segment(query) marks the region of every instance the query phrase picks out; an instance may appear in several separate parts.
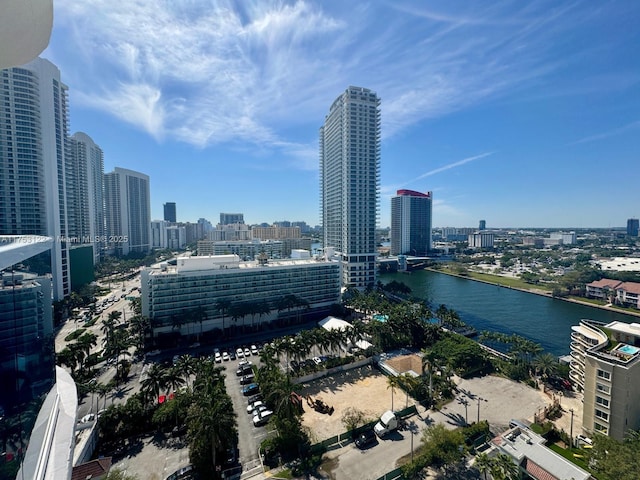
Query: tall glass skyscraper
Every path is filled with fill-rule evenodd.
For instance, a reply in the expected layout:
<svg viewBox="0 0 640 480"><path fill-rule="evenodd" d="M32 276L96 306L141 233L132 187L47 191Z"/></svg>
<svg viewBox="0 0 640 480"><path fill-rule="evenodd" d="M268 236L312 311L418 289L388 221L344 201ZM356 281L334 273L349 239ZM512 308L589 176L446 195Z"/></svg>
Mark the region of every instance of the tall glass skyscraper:
<svg viewBox="0 0 640 480"><path fill-rule="evenodd" d="M119 255L126 255L132 252L148 252L151 247L150 183L148 175L123 168L116 167L114 171L104 175L104 188L107 249Z"/></svg>
<svg viewBox="0 0 640 480"><path fill-rule="evenodd" d="M105 235L105 223L103 189L104 165L104 155L102 149L86 134L82 132L77 132L70 138L71 148L71 170L73 181L68 189L69 235L74 239L74 243L92 244L93 250L94 263L99 262L101 252L106 248Z"/></svg>
<svg viewBox="0 0 640 480"><path fill-rule="evenodd" d="M377 252L375 234L379 205L380 147L380 100L374 91L364 88L351 86L333 102L320 130L320 170L322 217L324 247L334 249L342 263L343 285L362 289L376 284L376 260Z"/></svg>
<svg viewBox="0 0 640 480"><path fill-rule="evenodd" d="M177 221L176 203L174 202L168 202L163 205L164 211L164 221L169 222L176 223Z"/></svg>
<svg viewBox="0 0 640 480"><path fill-rule="evenodd" d="M407 254L412 255L426 255L432 247L432 192L423 193L405 189L397 191L397 195L391 199L391 255Z"/></svg>
<svg viewBox="0 0 640 480"><path fill-rule="evenodd" d="M28 64L0 71L0 116L2 123L0 130L0 235L46 235L54 239L51 251L51 268L53 276L53 294L56 301L70 294L67 198L67 183L71 177L68 104L68 87L61 82L59 69L47 60L37 58Z"/></svg>

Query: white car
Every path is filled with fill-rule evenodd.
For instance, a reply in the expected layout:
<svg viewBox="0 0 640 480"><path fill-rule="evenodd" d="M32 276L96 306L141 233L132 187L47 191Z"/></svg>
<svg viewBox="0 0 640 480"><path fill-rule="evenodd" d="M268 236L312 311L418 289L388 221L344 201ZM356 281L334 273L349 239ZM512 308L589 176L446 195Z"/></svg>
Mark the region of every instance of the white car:
<svg viewBox="0 0 640 480"><path fill-rule="evenodd" d="M85 423L92 422L96 417L97 416L93 413L89 413L81 418L78 422L81 423Z"/></svg>
<svg viewBox="0 0 640 480"><path fill-rule="evenodd" d="M250 349L252 354L254 355L258 355L258 353L259 353L256 345L251 345L251 347Z"/></svg>
<svg viewBox="0 0 640 480"><path fill-rule="evenodd" d="M222 357L223 361L228 361L230 360L230 356L228 352L226 352L226 351L222 353Z"/></svg>
<svg viewBox="0 0 640 480"><path fill-rule="evenodd" d="M251 352L249 348L245 348L244 351L244 355L245 357L249 357L251 356Z"/></svg>
<svg viewBox="0 0 640 480"><path fill-rule="evenodd" d="M222 357L220 353L218 352L216 353L215 354L215 358L214 356L215 363L221 363L222 361Z"/></svg>
<svg viewBox="0 0 640 480"><path fill-rule="evenodd" d="M242 348L238 348L236 351L236 354L238 358L244 358L245 356Z"/></svg>
<svg viewBox="0 0 640 480"><path fill-rule="evenodd" d="M247 408L247 413L250 414L254 412L254 410L260 406L264 406L263 402L261 400L257 400L257 401L250 403Z"/></svg>
<svg viewBox="0 0 640 480"><path fill-rule="evenodd" d="M269 419L273 414L273 412L267 409L259 412L253 417L253 424L257 427L266 424L269 420Z"/></svg>
<svg viewBox="0 0 640 480"><path fill-rule="evenodd" d="M267 411L268 409L269 408L265 405L259 405L250 413L254 416L255 416L264 411Z"/></svg>

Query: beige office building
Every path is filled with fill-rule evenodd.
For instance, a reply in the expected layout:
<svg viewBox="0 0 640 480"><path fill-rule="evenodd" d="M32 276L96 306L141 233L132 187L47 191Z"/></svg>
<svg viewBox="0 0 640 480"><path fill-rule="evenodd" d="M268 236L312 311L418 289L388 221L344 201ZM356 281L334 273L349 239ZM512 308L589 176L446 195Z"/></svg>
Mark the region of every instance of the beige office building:
<svg viewBox="0 0 640 480"><path fill-rule="evenodd" d="M640 324L636 323L613 322L606 324L589 320L582 320L580 325L572 327L570 378L576 389L583 392L583 430L590 435L598 432L622 441L627 431L640 429Z"/></svg>

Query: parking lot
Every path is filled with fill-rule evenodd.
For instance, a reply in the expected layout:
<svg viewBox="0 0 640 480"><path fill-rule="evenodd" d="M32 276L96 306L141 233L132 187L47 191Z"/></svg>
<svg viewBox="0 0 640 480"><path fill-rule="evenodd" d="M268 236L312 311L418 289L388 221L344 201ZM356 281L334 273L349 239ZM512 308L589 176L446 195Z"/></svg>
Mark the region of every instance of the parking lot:
<svg viewBox="0 0 640 480"><path fill-rule="evenodd" d="M550 403L550 399L542 392L520 383L499 376L488 376L479 378L465 379L455 378L460 392L453 401L444 406L440 412L429 411L429 415L435 422L442 423L451 428L474 422L478 420L487 420L495 433L507 429L510 420L515 419L532 421L535 413Z"/></svg>

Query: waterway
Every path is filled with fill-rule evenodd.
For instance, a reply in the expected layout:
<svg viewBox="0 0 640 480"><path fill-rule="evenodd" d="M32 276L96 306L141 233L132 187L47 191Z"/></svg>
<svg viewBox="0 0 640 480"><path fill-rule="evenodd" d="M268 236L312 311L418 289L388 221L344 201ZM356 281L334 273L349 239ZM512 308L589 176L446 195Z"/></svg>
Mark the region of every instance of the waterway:
<svg viewBox="0 0 640 480"><path fill-rule="evenodd" d="M605 322L620 321L629 323L640 322L639 318L511 289L460 278L440 273L423 270L410 273L389 273L380 275L380 282L385 283L395 280L402 282L411 287L413 296L428 301L434 311L441 303L457 311L463 321L480 331L489 330L508 334L515 333L538 343L547 351L555 355L569 354L571 326L576 325L584 318Z"/></svg>

